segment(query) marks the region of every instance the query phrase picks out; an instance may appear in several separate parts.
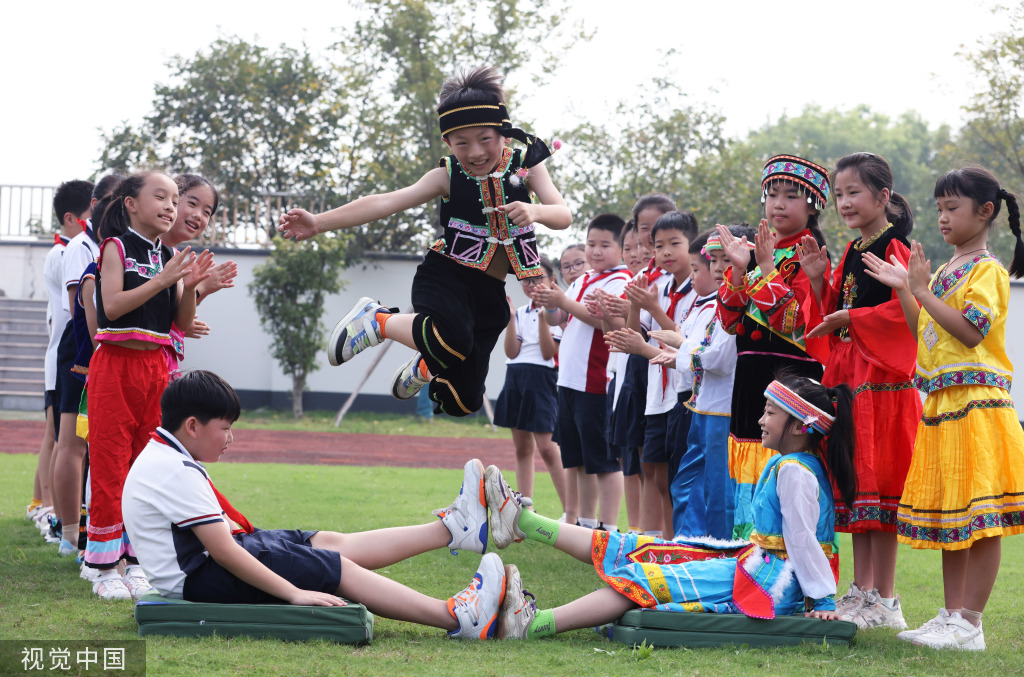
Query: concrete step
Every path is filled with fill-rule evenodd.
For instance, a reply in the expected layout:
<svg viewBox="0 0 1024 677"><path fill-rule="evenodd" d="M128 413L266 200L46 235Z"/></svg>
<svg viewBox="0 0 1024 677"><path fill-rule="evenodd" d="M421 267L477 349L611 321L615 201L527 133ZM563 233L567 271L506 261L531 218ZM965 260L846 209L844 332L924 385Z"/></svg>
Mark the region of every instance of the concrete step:
<svg viewBox="0 0 1024 677"><path fill-rule="evenodd" d="M44 317L40 319L31 319L17 318L11 319L0 317L0 332L20 332L35 335L42 334L48 336L48 325Z"/></svg>
<svg viewBox="0 0 1024 677"><path fill-rule="evenodd" d="M42 411L45 402L44 397L41 392L37 394L14 392L0 391L0 410L9 411Z"/></svg>
<svg viewBox="0 0 1024 677"><path fill-rule="evenodd" d="M40 307L33 307L29 308L0 306L0 319L7 320L19 320L42 321L46 321L46 306L45 303Z"/></svg>
<svg viewBox="0 0 1024 677"><path fill-rule="evenodd" d="M49 337L45 331L39 332L7 331L0 329L0 350L4 346L12 344L19 345L47 345Z"/></svg>
<svg viewBox="0 0 1024 677"><path fill-rule="evenodd" d="M21 365L6 366L0 365L0 380L5 379L28 379L35 380L44 378L44 370L43 366L19 366Z"/></svg>
<svg viewBox="0 0 1024 677"><path fill-rule="evenodd" d="M0 310L9 309L20 309L37 310L41 308L45 311L47 303L47 299L20 299L5 297L0 297Z"/></svg>
<svg viewBox="0 0 1024 677"><path fill-rule="evenodd" d="M45 386L44 381L41 377L40 379L0 379L0 392L14 392L31 394L36 392L43 393Z"/></svg>
<svg viewBox="0 0 1024 677"><path fill-rule="evenodd" d="M0 369L7 368L37 368L42 369L45 357L45 349L38 355L14 355L5 353L2 346L0 346Z"/></svg>
<svg viewBox="0 0 1024 677"><path fill-rule="evenodd" d="M46 343L33 343L29 344L19 343L8 343L0 342L0 357L10 357L35 358L40 360L44 359L47 346Z"/></svg>

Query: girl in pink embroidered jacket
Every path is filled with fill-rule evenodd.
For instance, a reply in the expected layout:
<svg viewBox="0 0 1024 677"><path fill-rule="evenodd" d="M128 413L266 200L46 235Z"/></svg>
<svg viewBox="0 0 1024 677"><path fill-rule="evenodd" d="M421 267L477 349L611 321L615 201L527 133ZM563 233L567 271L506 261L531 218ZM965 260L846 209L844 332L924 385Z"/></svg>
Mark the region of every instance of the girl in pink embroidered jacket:
<svg viewBox="0 0 1024 677"><path fill-rule="evenodd" d="M943 240L955 247L952 258L933 275L920 243L913 242L907 268L893 256L891 264L865 252L865 261L873 277L896 289L909 327L918 339L916 387L927 394L917 432L914 451L897 514L897 538L915 548L941 549L945 604L939 615L918 629L899 634L901 638L924 646L980 650L986 648L980 619L999 570L1002 537L1024 532L1024 436L1008 391L1013 368L1006 354L1006 317L1009 299L1008 272L987 251L988 232L1005 201L1010 225L1017 240L1009 275L1024 276L1024 244L1021 240L1019 209L1016 197L1000 187L994 175L977 166L944 173L934 188Z"/></svg>
<svg viewBox="0 0 1024 677"><path fill-rule="evenodd" d="M413 313L399 314L364 296L336 325L327 344L328 359L334 366L342 363L389 338L417 351L392 379L392 394L399 399L410 399L427 384L436 411L463 417L481 408L490 353L509 319L503 280L511 271L519 280L542 275L534 227L538 223L557 230L569 227L572 216L542 163L551 153L543 141L511 125L500 77L493 68L481 67L448 80L441 89L438 109L440 133L453 153L413 185L389 193L366 196L341 207L317 215L295 208L282 216L278 231L299 241L329 230L357 227L439 198L443 236L430 248L415 274L412 291ZM527 148L513 150L506 145L510 137L525 143Z"/></svg>

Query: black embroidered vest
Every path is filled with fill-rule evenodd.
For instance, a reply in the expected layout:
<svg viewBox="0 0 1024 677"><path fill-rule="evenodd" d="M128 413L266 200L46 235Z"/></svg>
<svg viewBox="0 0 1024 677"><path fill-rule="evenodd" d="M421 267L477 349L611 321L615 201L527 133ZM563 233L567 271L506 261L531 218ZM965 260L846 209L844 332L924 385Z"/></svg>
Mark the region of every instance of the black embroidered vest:
<svg viewBox="0 0 1024 677"><path fill-rule="evenodd" d="M163 345L170 345L170 330L177 306L177 284L155 294L140 306L126 313L115 320L111 320L106 316L101 292L96 294L97 309L97 340L113 341L136 339ZM159 242L152 242L130 229L121 236L105 240L101 248L108 246L118 247L124 268L123 279L123 289L128 290L140 287L161 272L173 254L170 248ZM96 281L97 288L101 290L102 268L99 268Z"/></svg>

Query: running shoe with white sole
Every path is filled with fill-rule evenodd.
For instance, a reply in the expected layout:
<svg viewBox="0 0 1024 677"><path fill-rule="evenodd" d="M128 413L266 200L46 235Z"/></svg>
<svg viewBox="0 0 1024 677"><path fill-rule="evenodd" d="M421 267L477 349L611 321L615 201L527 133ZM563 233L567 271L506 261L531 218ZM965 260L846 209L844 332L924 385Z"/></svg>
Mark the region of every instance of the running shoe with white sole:
<svg viewBox="0 0 1024 677"><path fill-rule="evenodd" d="M940 608L938 614L918 628L911 630L906 630L897 634L897 638L906 641L911 641L917 637L937 630L946 624L950 616L949 612L944 608Z"/></svg>
<svg viewBox="0 0 1024 677"><path fill-rule="evenodd" d="M492 537L498 549L503 549L513 542L520 542L527 536L518 526L518 521L524 507L532 504L532 500L521 496L518 492L513 491L503 477L499 469L492 465L487 468L485 474L485 489L488 507L490 511L490 525Z"/></svg>
<svg viewBox="0 0 1024 677"><path fill-rule="evenodd" d="M848 592L836 600L836 613L844 620L852 620L852 618L865 604L865 596L866 590L861 589L851 581Z"/></svg>
<svg viewBox="0 0 1024 677"><path fill-rule="evenodd" d="M394 312L367 297L362 297L352 308L335 326L330 336L327 346L327 352L330 364L336 366L348 361L361 352L382 343L384 338L380 325L376 318L378 312L389 313Z"/></svg>
<svg viewBox="0 0 1024 677"><path fill-rule="evenodd" d="M449 637L484 640L493 638L496 633L498 622L498 612L505 597L505 578L503 565L497 554L489 553L484 555L470 585L447 601L448 610L459 623L460 629L448 632Z"/></svg>
<svg viewBox="0 0 1024 677"><path fill-rule="evenodd" d="M467 550L483 554L486 550L488 535L488 527L487 504L484 492L484 465L477 459L472 459L464 465L464 477L459 494L453 503L446 508L434 510L433 514L439 517L448 529L452 538L448 546L454 555L456 550Z"/></svg>
<svg viewBox="0 0 1024 677"><path fill-rule="evenodd" d="M852 621L861 629L866 629L882 627L893 628L899 630L906 630L907 626L902 612L901 601L898 595L894 600L893 608L888 607L874 591L870 591L865 604L852 615Z"/></svg>
<svg viewBox="0 0 1024 677"><path fill-rule="evenodd" d="M498 618L497 639L525 639L529 628L537 612L535 597L529 592L524 590L519 572L516 565L505 565L505 597L501 605Z"/></svg>
<svg viewBox="0 0 1024 677"><path fill-rule="evenodd" d="M411 359L397 370L392 380L391 392L396 399L407 400L417 395L421 389L429 384L429 380L424 378L421 374L420 367L422 356L420 352L416 352Z"/></svg>
<svg viewBox="0 0 1024 677"><path fill-rule="evenodd" d="M961 616L959 612L952 612L944 625L924 634L917 636L912 640L912 644L938 649L944 649L948 648L966 651L983 651L986 647L982 625L975 626Z"/></svg>
<svg viewBox="0 0 1024 677"><path fill-rule="evenodd" d="M107 600L131 600L132 596L131 592L126 586L121 577L116 570L111 570L102 573L95 578L93 582L93 591L100 599Z"/></svg>
<svg viewBox="0 0 1024 677"><path fill-rule="evenodd" d="M121 577L123 583L130 593L133 599L138 600L143 595L152 590L153 588L141 567L137 565L130 565L125 569L125 574Z"/></svg>

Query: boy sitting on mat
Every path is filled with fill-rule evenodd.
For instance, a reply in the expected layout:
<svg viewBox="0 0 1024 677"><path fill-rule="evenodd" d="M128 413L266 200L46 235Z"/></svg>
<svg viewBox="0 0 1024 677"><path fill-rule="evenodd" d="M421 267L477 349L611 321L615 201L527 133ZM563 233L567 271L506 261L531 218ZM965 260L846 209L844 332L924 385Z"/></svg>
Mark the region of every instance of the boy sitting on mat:
<svg viewBox="0 0 1024 677"><path fill-rule="evenodd" d="M434 511L441 521L358 533L256 529L214 488L202 463L216 462L232 441L231 427L241 413L237 394L223 379L208 371L191 371L169 385L161 398L162 423L129 471L122 496L125 528L151 584L165 597L212 603L288 603L298 605L345 606L341 597L361 603L375 615L446 629L451 637L489 639L496 631L498 610L505 593L505 570L497 554L485 554L470 585L447 600L434 599L371 571L440 547L485 553L488 533L486 501L483 492L484 466L476 459L467 462L461 492L450 507Z"/></svg>

